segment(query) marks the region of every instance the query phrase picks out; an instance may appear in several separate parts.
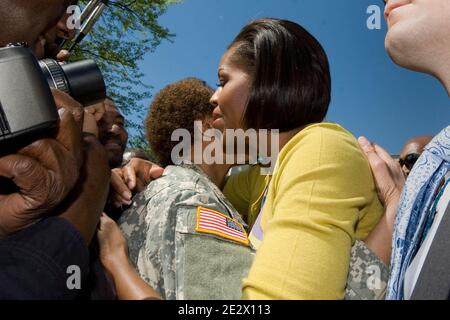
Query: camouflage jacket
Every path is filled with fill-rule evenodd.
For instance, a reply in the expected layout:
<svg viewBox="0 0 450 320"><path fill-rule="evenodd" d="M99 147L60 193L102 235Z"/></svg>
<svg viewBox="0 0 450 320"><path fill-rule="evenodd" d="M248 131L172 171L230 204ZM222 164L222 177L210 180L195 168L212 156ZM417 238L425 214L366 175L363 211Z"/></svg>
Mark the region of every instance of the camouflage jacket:
<svg viewBox="0 0 450 320"><path fill-rule="evenodd" d="M201 169L193 165L166 167L163 177L150 183L146 190L135 197L131 208L126 211L118 222L128 242L130 259L143 279L165 299L189 300L214 299L241 299L241 281L247 274L254 256L254 249L248 242L244 223L238 213L225 198L223 194ZM240 238L234 237L234 230L221 232L225 225L218 225L218 228L199 228L199 221L202 208L210 212L230 226L242 234Z"/></svg>

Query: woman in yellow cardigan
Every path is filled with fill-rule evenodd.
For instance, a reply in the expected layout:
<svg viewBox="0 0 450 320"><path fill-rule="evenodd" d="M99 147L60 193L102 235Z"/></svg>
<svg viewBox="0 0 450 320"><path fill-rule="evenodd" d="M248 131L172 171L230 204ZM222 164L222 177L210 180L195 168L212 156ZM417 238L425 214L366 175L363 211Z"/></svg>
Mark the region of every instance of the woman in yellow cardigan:
<svg viewBox="0 0 450 320"><path fill-rule="evenodd" d="M246 26L232 43L224 55L219 68L220 86L210 101L216 108L214 126L219 129L280 129L279 142L281 148L273 176L261 176L258 166L229 179L224 190L225 195L245 218L251 227L250 238L258 250L249 274L243 283L243 299L343 299L349 270L351 249L356 240L364 240L380 219L382 214L370 168L354 137L339 125L321 122L327 113L330 97L331 83L327 57L319 43L305 30L295 23L273 19L256 20ZM108 243L113 239L123 243L117 228L103 216L99 237ZM139 278L134 270L129 270L135 281L127 279L127 283L139 284L131 288L152 297L153 292ZM373 258L369 254L362 258L364 263Z"/></svg>
<svg viewBox="0 0 450 320"><path fill-rule="evenodd" d="M226 51L220 63L218 73L220 84L210 102L216 107L214 126L220 129L279 129L280 152L270 184L263 184L263 190L255 190L258 199L235 199L247 197L242 190L250 190L235 183L225 188L225 193L238 209L247 203L264 203L257 221L257 209L246 210L254 215L247 218L250 224L256 221L251 232L252 243L257 243L258 250L248 276L243 283L243 297L247 299L343 299L348 272L351 248L356 239L364 239L381 218L382 207L378 199L370 168L354 137L339 125L322 122L327 112L330 100L331 83L328 60L323 49L316 39L300 26L292 22L275 19L261 19L253 22L244 27Z"/></svg>

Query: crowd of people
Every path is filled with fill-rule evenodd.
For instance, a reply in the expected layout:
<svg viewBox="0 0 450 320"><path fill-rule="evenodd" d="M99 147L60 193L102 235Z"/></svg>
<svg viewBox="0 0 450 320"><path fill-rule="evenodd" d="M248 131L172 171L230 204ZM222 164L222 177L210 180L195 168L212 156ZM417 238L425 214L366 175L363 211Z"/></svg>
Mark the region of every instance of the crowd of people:
<svg viewBox="0 0 450 320"><path fill-rule="evenodd" d="M0 149L0 299L131 299L135 300L334 299L372 300L377 299L450 299L450 186L450 127L445 128L436 136L419 136L405 143L398 160L394 160L385 149L363 137L357 139L339 124L324 122L330 101L332 82L327 54L314 36L295 22L272 18L250 21L229 44L218 66L218 87L215 91L200 79L187 78L168 85L155 96L145 120L146 137L155 157L153 163L141 149L125 150L128 138L124 118L111 96L94 105L84 106L60 90L52 90L60 119L57 131L26 144ZM446 0L387 0L385 11L388 28L385 45L392 60L400 66L432 75L439 80L450 96L450 2ZM66 8L77 1L66 0L46 1L4 0L0 4L0 16L5 26L0 33L0 45L27 41L37 58L52 57L67 61L69 52L54 50L57 40L75 36L67 26ZM238 164L238 149L229 157L227 146L236 142L211 136L211 132L250 129L276 135L279 150L272 175L261 174L267 163L247 161L248 167L230 176L229 171ZM177 144L172 133L181 129L188 134L191 154L174 157ZM199 163L195 154L213 150L220 161ZM254 147L260 149L267 145L260 136ZM73 285L73 270L78 271L79 285ZM251 146L243 151L247 158Z"/></svg>

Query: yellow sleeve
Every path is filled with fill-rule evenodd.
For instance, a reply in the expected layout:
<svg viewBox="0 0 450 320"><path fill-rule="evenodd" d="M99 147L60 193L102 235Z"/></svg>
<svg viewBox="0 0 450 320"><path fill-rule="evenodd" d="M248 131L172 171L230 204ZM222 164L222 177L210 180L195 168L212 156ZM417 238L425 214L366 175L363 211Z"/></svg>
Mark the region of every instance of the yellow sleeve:
<svg viewBox="0 0 450 320"><path fill-rule="evenodd" d="M353 137L343 130L317 129L300 133L290 141L280 153L277 172L275 172L263 213L262 226L264 237L248 276L243 285L243 299L343 299L349 265L350 254L360 209L368 203L370 197L370 181L366 179L369 168Z"/></svg>

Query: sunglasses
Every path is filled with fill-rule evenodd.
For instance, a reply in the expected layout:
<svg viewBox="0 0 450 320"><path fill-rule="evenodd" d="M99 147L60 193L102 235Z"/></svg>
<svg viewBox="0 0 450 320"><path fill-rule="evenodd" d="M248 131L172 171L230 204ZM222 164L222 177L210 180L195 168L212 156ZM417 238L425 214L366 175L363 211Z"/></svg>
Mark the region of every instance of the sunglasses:
<svg viewBox="0 0 450 320"><path fill-rule="evenodd" d="M399 161L401 167L405 166L410 170L412 170L413 167L415 163L416 163L420 156L420 154L414 153L410 154L409 154L403 159L400 158Z"/></svg>

